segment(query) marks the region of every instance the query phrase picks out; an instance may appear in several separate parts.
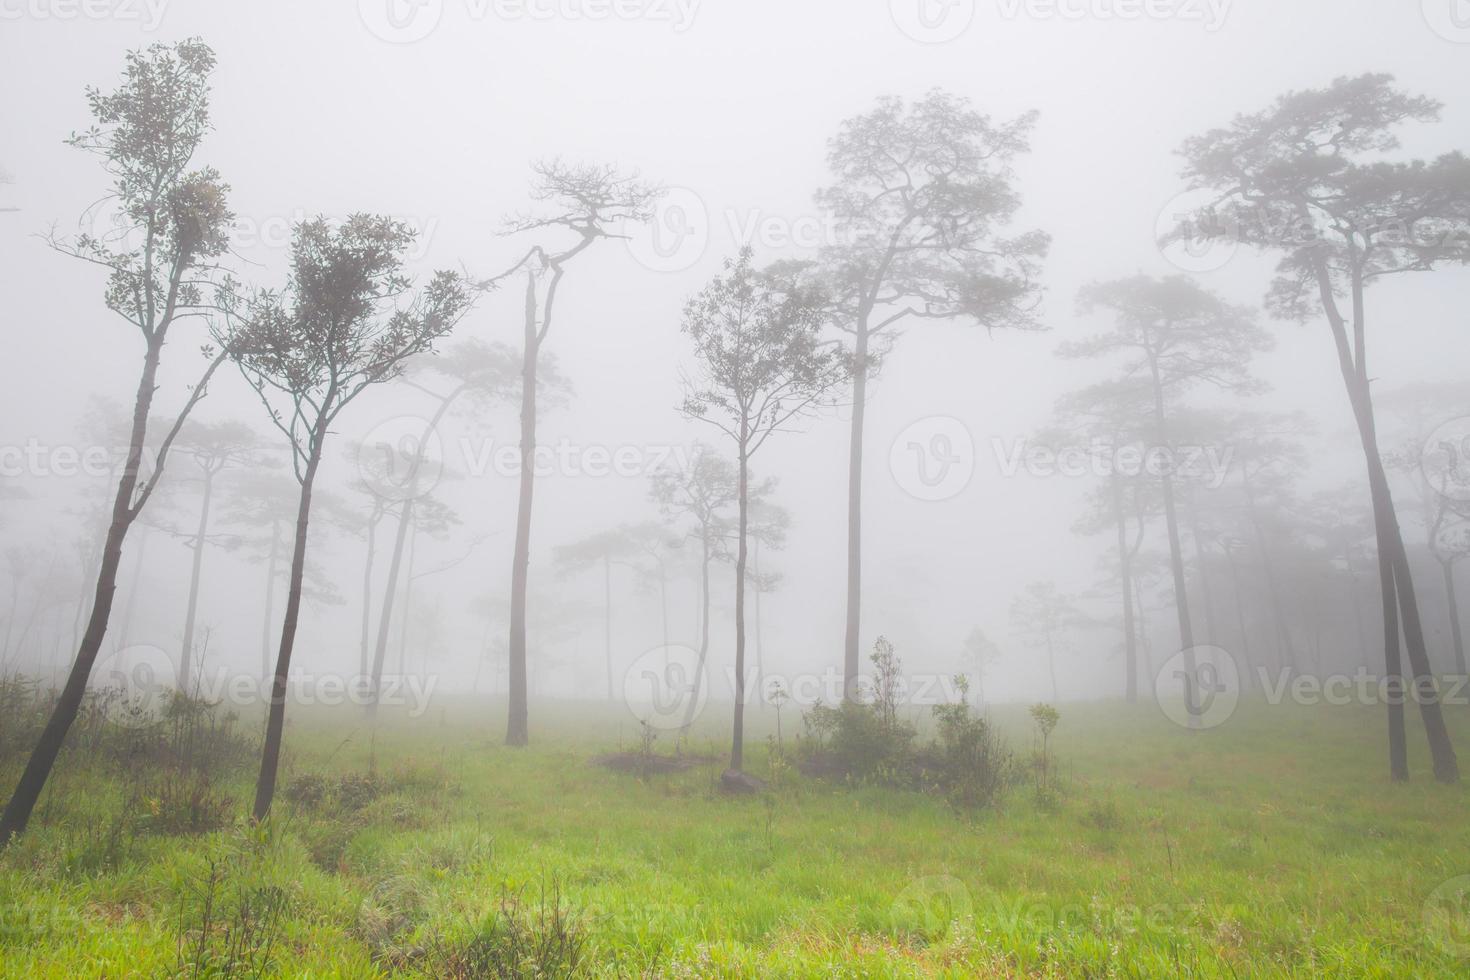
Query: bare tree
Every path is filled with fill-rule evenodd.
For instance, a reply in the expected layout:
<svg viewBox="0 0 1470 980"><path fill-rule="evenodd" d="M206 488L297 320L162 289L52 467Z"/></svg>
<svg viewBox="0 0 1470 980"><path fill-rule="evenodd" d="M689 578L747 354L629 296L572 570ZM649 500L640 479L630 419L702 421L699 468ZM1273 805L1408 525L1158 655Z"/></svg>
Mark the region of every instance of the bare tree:
<svg viewBox="0 0 1470 980"><path fill-rule="evenodd" d="M368 387L395 378L404 360L428 349L454 326L469 306L468 294L456 273L438 271L424 289L409 299L411 284L403 272L404 255L415 235L405 224L383 217L358 213L335 230L321 217L298 224L293 234L292 273L285 291L259 291L233 315L227 341L232 355L290 445L294 473L300 486L286 610L272 683L268 721L253 811L256 821L266 818L273 798L283 730L287 684L300 610L312 492L330 428L345 407Z"/></svg>
<svg viewBox="0 0 1470 980"><path fill-rule="evenodd" d="M957 318L990 328L1036 328L1033 312L1040 293L1034 277L1048 246L1048 236L1036 231L1008 237L1004 234L1021 203L1013 184L1012 161L1025 151L1035 112L998 125L964 99L936 90L911 103L885 96L873 110L846 120L828 146L828 163L834 182L817 193L817 203L831 216L838 241L823 251L821 263L832 292L837 326L851 336L853 363L849 468L847 609L844 654L845 697L855 700L860 669L861 529L863 435L869 382L903 325L916 320Z"/></svg>
<svg viewBox="0 0 1470 980"><path fill-rule="evenodd" d="M750 459L771 436L832 401L832 391L848 378L847 362L840 352L821 342L820 333L824 320L823 301L789 280L760 273L752 267L752 251L747 247L686 306L682 328L693 344L697 367L693 375L685 377L684 415L713 425L733 441L736 455L737 515L735 585L735 707L732 751L727 783L739 783L742 770L746 639L745 606L750 518Z"/></svg>
<svg viewBox="0 0 1470 980"><path fill-rule="evenodd" d="M141 334L145 349L135 395L126 461L118 479L86 631L66 682L0 821L0 847L24 830L78 710L109 622L124 542L161 478L170 446L224 356L206 347L209 363L159 447L152 474L144 478L141 469L163 351L177 321L205 314L213 260L225 252L231 215L226 204L226 187L213 169L189 170L198 145L210 128L208 79L216 61L210 48L195 39L129 53L122 85L110 94L88 88L87 98L97 124L68 141L74 146L100 156L112 181L121 234L114 238L84 234L73 240L52 239L54 248L106 270L105 304Z"/></svg>
<svg viewBox="0 0 1470 980"><path fill-rule="evenodd" d="M531 197L546 206L545 212L517 217L508 222L507 233L554 232L571 235L571 241L554 249L535 244L513 268L482 285L489 289L516 275L525 278L520 420L520 466L516 536L513 555L508 647L509 698L506 745L525 746L529 737L526 651L527 597L536 447L538 368L541 349L551 329L557 295L567 264L599 240L617 237L612 230L625 223L648 220L661 190L608 166L576 165L552 161L535 164Z"/></svg>

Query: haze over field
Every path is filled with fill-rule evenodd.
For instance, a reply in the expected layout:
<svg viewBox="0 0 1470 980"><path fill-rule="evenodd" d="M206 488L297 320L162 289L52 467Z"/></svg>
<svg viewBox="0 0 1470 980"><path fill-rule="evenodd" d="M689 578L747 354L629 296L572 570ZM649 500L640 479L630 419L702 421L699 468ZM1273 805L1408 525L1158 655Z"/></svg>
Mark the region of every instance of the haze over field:
<svg viewBox="0 0 1470 980"><path fill-rule="evenodd" d="M1296 718L1360 719L1362 787L1431 777L1457 794L1470 683L1462 615L1470 540L1470 94L1470 7L1465 0L811 0L352 0L228 9L191 0L0 0L0 311L0 708L21 721L0 730L1 849L43 819L78 746L112 738L119 710L239 714L238 779L257 827L283 792L295 807L356 789L303 789L293 751L331 769L326 740L363 738L404 751L434 723L499 751L564 736L614 770L714 766L709 786L770 801L790 775L939 795L963 811L996 810L1011 787L1031 781L1039 814L1063 808L1051 738L1076 716L1101 734L1089 777L1138 787L1167 765L1155 739L1227 734L1274 758ZM1392 815L1419 834L1455 796ZM240 788L219 803L211 833L246 811ZM998 952L1021 975L1036 964Z"/></svg>

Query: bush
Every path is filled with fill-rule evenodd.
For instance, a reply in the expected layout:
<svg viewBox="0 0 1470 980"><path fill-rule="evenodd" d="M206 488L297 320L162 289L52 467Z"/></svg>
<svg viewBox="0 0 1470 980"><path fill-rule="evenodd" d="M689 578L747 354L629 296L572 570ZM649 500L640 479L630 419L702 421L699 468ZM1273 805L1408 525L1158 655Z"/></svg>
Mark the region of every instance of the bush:
<svg viewBox="0 0 1470 980"><path fill-rule="evenodd" d="M849 778L944 795L957 806L975 808L995 805L1017 775L1012 755L986 720L973 716L964 696L969 687L963 676L956 679L961 698L958 703L933 707L938 739L926 745L916 745L916 728L898 717L901 672L891 644L880 638L871 657L876 673L872 696L865 702L846 702L834 708L819 703L802 716L807 736L800 742L802 769L809 774Z"/></svg>

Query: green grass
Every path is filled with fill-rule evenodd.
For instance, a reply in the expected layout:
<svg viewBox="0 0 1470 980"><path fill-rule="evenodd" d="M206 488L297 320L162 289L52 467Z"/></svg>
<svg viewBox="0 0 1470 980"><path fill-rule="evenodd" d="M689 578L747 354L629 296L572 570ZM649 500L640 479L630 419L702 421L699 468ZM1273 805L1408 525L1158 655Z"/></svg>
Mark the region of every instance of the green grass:
<svg viewBox="0 0 1470 980"><path fill-rule="evenodd" d="M1227 726L1191 735L1146 706L1064 706L1054 743L1064 777L1054 802L1019 786L998 810L967 816L932 798L869 786L836 786L789 774L769 795L732 799L717 792L718 763L644 780L592 764L598 753L635 743L632 720L610 708L536 705L531 749L499 746L500 717L459 706L413 722L390 718L371 742L356 713L293 712L283 786L305 773L378 772L381 791L360 805L293 806L280 796L269 827L232 826L200 836L163 836L121 819L128 787L76 752L65 756L29 833L0 859L0 973L39 977L169 975L177 966L181 916L197 917L211 860L229 889L279 888L289 904L273 955L275 972L294 977L412 975L434 950L462 944L512 894L530 911L559 902L581 926L589 975L694 977L1041 976L1463 976L1470 972L1467 916L1427 921L1426 901L1440 883L1470 873L1470 790L1431 782L1419 739L1413 782L1397 786L1386 780L1381 712L1366 708L1245 706ZM996 718L1015 748L1030 751L1029 723L1022 708L1000 708ZM720 707L712 704L689 749L719 755ZM253 772L230 776L235 813L247 809ZM1470 717L1452 717L1459 748L1470 771ZM747 770L767 774L766 749L753 747ZM758 731L774 722L770 711L753 717Z"/></svg>

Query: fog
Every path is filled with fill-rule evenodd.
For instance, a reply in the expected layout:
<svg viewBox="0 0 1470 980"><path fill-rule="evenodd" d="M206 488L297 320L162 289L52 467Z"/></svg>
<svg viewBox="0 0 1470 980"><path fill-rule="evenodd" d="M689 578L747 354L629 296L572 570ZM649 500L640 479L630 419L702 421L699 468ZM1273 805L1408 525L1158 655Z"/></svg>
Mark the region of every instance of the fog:
<svg viewBox="0 0 1470 980"><path fill-rule="evenodd" d="M1006 229L1048 233L1033 330L988 330L957 317L910 322L870 383L864 441L860 649L886 636L911 672L939 677L968 670L964 638L978 626L1001 648L984 681L987 699L1024 702L1052 697L1044 656L1011 612L1028 582L1051 580L1084 614L1056 654L1061 701L1120 698L1123 673L1106 534L1075 533L1096 473L1056 474L1021 455L1055 423L1058 398L1110 376L1110 362L1057 357L1058 347L1106 328L1108 313L1079 311L1075 296L1086 283L1180 273L1257 315L1275 343L1248 364L1260 392L1190 394L1191 408L1301 414L1304 461L1290 477L1293 501L1336 490L1345 507L1368 513L1362 454L1323 317L1284 323L1261 310L1276 256L1230 245L1199 258L1158 243L1184 212L1181 142L1288 93L1370 70L1445 102L1439 123L1405 125L1395 159L1432 157L1470 143L1465 41L1434 5L1345 2L1162 4L1152 15L1125 4L952 4L932 29L904 4L670 2L619 7L443 4L258 4L245 11L187 2L92 7L10 2L1 39L6 78L0 237L5 323L0 440L6 451L4 527L11 632L8 666L64 674L93 581L83 580L117 476L105 466L68 476L67 451L125 450L99 433L96 419L126 434L140 342L101 302L105 272L51 248L51 239L108 227L107 183L96 159L62 142L89 124L85 86L114 86L125 50L198 35L215 50L210 129L196 156L228 182L233 242L220 264L248 288L282 283L297 221L366 211L394 216L417 232L406 270L417 282L444 268L481 282L514 266L531 243L572 244L555 230L503 235L507 215L537 211L528 194L533 160L610 163L665 189L651 221L599 242L568 269L544 352L569 389L537 419L544 466L536 482L530 556L530 672L537 697L605 699L603 576L559 572L555 549L618 526L660 519L649 477L688 458L700 440L729 456L723 434L679 412L693 352L680 328L683 306L746 243L759 263L816 257L841 235L812 195L830 182L826 145L841 123L888 95L913 100L936 88L965 99L997 123L1040 112L1012 180L1021 203ZM389 659L445 691L505 694L502 638L515 526L519 438L514 390L452 408L432 436L433 495L456 519L445 531L413 536L411 590L397 597ZM764 670L789 677L841 674L845 604L850 396L777 435L752 463L792 520L783 546L761 557L780 585L761 599ZM1380 405L1384 444L1397 446L1464 412L1465 273L1449 265L1433 274L1391 277L1369 294L1372 390L1387 394L1442 381L1461 402L1395 415ZM195 465L177 452L126 549L104 653L142 646L178 655L199 501ZM307 551L313 578L335 601L306 601L292 671L355 676L360 654L365 541L318 515ZM444 379L411 362L407 380L375 385L333 421L317 492L341 511L367 510L352 447L397 445L433 414ZM258 675L267 623L261 546L207 548L196 614L211 668ZM611 574L613 685L663 639L657 590L624 563ZM248 424L278 467L286 444L234 367L226 365L192 415L198 422ZM520 347L521 290L484 292L438 349L472 338ZM206 327L193 321L170 336L155 407L161 419L178 411L199 371ZM716 697L727 698L734 643L731 567L715 563L710 661ZM1291 625L1324 665L1362 662L1344 607ZM1179 647L1167 574L1141 587L1153 666ZM698 646L698 580L685 562L668 581L668 641ZM1433 656L1449 664L1443 600L1431 562L1421 590ZM380 524L368 611L376 633L395 521ZM1398 493L1406 535L1422 553L1412 473ZM1201 494L1221 496L1239 446L1212 443L1220 474ZM1213 641L1234 647L1232 613L1217 595ZM1373 646L1372 561L1363 562L1362 606ZM236 545L260 528L219 522L219 544ZM1150 520L1143 553L1166 554L1162 524ZM262 461L217 476L223 498ZM1268 644L1265 612L1251 606L1247 633Z"/></svg>

